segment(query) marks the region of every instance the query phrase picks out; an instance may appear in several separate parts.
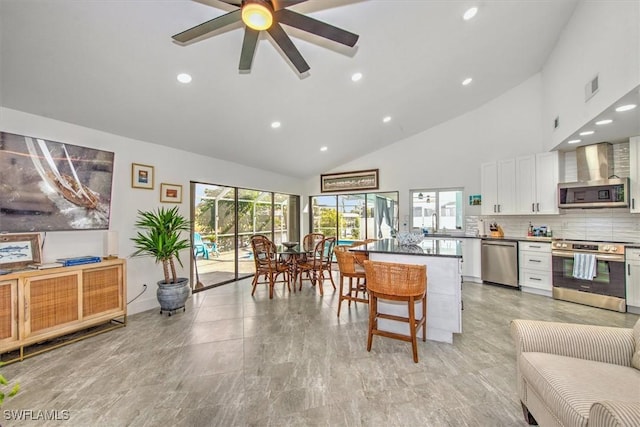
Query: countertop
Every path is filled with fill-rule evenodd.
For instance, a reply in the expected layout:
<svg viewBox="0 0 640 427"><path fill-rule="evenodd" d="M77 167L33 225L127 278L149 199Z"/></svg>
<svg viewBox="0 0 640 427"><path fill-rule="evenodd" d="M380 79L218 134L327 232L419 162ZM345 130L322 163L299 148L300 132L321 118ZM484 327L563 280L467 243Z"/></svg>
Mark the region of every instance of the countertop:
<svg viewBox="0 0 640 427"><path fill-rule="evenodd" d="M408 245L404 246L399 244L396 239L387 239L379 240L368 244L350 248L350 250L356 252L379 253L426 256L462 258L462 248L457 236L456 237L440 238L427 238L417 245Z"/></svg>

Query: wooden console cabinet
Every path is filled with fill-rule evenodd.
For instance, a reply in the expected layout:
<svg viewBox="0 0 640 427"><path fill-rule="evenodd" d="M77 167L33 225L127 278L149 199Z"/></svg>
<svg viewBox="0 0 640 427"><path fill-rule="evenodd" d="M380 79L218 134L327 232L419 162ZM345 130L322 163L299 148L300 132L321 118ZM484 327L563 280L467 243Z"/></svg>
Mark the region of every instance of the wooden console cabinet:
<svg viewBox="0 0 640 427"><path fill-rule="evenodd" d="M126 325L126 265L124 260L116 259L90 264L41 270L29 270L16 272L0 277L0 355L18 350L20 354L7 361L19 360L43 351L122 326ZM47 346L46 341L99 325L107 325L96 332L85 334L59 344ZM30 345L45 343L42 351L24 352Z"/></svg>

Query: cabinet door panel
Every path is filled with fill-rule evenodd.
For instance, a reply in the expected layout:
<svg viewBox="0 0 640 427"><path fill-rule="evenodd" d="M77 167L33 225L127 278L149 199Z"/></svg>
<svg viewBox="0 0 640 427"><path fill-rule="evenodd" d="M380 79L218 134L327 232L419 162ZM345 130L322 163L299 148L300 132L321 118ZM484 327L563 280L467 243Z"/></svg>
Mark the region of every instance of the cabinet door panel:
<svg viewBox="0 0 640 427"><path fill-rule="evenodd" d="M481 164L481 188L482 198L481 213L484 215L491 215L497 213L498 196L497 179L498 175L497 168L497 162L492 162L488 163Z"/></svg>
<svg viewBox="0 0 640 427"><path fill-rule="evenodd" d="M536 171L535 156L523 156L516 159L517 166L516 185L517 190L516 194L517 202L516 210L518 214L530 214L535 213L536 193Z"/></svg>
<svg viewBox="0 0 640 427"><path fill-rule="evenodd" d="M559 214L557 191L557 186L559 179L559 161L557 152L536 154L536 212L542 214Z"/></svg>
<svg viewBox="0 0 640 427"><path fill-rule="evenodd" d="M498 196L499 214L514 214L516 211L516 164L515 159L506 159L498 162Z"/></svg>
<svg viewBox="0 0 640 427"><path fill-rule="evenodd" d="M0 345L3 343L15 341L18 339L17 299L17 280L0 282Z"/></svg>
<svg viewBox="0 0 640 427"><path fill-rule="evenodd" d="M32 334L61 325L79 320L79 293L81 272L76 272L72 274L60 274L47 277L28 279L27 284L27 306L25 310L25 319L27 323L27 333Z"/></svg>
<svg viewBox="0 0 640 427"><path fill-rule="evenodd" d="M114 310L119 310L122 306L122 270L120 266L114 266L105 268L86 270L83 274L83 318L84 318Z"/></svg>

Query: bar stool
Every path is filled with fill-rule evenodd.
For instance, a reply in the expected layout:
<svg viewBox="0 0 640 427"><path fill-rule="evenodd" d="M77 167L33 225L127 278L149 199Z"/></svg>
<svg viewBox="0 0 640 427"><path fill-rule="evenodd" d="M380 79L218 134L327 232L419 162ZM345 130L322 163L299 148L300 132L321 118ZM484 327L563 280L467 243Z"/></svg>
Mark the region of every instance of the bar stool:
<svg viewBox="0 0 640 427"><path fill-rule="evenodd" d="M365 260L364 265L366 276L367 289L370 300L367 351L371 350L373 335L377 335L411 342L414 362L418 362L417 342L416 337L417 331L422 326L422 340L426 342L426 291L427 285L426 266L381 262ZM407 302L408 317L379 313L377 303L379 298L384 300L403 301ZM410 336L378 329L378 319L388 319L409 324ZM422 301L422 316L418 320L415 316L415 301Z"/></svg>
<svg viewBox="0 0 640 427"><path fill-rule="evenodd" d="M343 300L347 300L350 308L351 301L358 302L369 303L368 298L365 298L366 289L365 272L362 266L358 264L355 254L348 251L350 246L345 245L335 246L334 252L338 264L340 275L339 302L337 316L340 317L341 305ZM344 277L348 278L348 293L344 294ZM359 292L363 293L362 297L358 296ZM356 280L354 287L353 280Z"/></svg>

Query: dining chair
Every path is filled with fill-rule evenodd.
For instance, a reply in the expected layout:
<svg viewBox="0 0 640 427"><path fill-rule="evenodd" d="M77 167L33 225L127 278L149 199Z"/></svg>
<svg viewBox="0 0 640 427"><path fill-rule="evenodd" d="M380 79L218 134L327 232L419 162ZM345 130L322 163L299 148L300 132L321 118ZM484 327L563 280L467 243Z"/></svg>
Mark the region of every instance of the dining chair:
<svg viewBox="0 0 640 427"><path fill-rule="evenodd" d="M302 245L304 250L309 251L313 251L319 241L321 241L325 236L321 233L309 233L303 237L303 241Z"/></svg>
<svg viewBox="0 0 640 427"><path fill-rule="evenodd" d="M366 291L365 270L358 262L356 253L349 252L349 248L358 244L356 243L351 245L339 245L335 247L334 252L338 265L340 274L339 297L337 316L340 317L341 305L343 300L348 300L348 306L351 307L351 301L367 303L369 302L366 296ZM348 278L348 293L344 293L344 277ZM363 293L362 297L359 297L359 292ZM355 278L355 287L353 282Z"/></svg>
<svg viewBox="0 0 640 427"><path fill-rule="evenodd" d="M253 256L255 265L255 273L252 284L252 296L254 295L258 283L266 283L269 287L269 298L273 299L273 290L279 276L282 275L282 282L286 284L289 291L291 291L290 284L290 273L289 266L278 261L276 245L264 235L254 235L251 239L251 244L253 252ZM259 281L262 276L263 280Z"/></svg>
<svg viewBox="0 0 640 427"><path fill-rule="evenodd" d="M332 276L332 266L334 250L336 239L335 237L327 237L317 242L312 251L308 254L307 258L298 263L298 277L300 281L299 289L301 290L302 286L303 274L306 274L308 280L310 280L313 286L318 285L321 297L323 293L324 272L328 272L328 276L334 289L336 289L335 283Z"/></svg>
<svg viewBox="0 0 640 427"><path fill-rule="evenodd" d="M404 341L411 342L414 362L418 363L417 338L417 331L422 327L422 341L426 341L426 296L427 284L426 265L413 265L366 260L364 264L367 288L369 295L369 320L367 344L367 351L371 351L373 335L377 335ZM407 302L408 317L382 313L378 312L378 299ZM409 324L410 336L385 330L379 330L378 325L378 319L386 319ZM416 319L415 308L416 302L421 302L421 317Z"/></svg>

